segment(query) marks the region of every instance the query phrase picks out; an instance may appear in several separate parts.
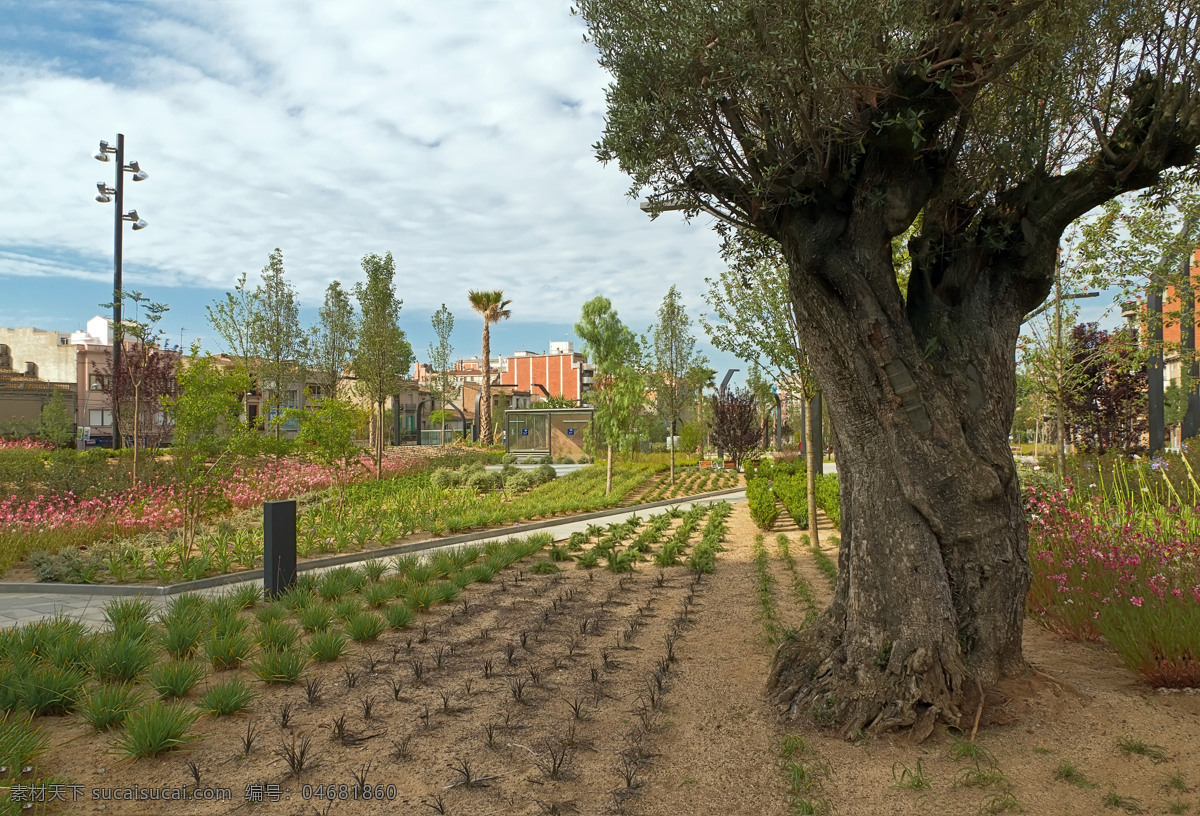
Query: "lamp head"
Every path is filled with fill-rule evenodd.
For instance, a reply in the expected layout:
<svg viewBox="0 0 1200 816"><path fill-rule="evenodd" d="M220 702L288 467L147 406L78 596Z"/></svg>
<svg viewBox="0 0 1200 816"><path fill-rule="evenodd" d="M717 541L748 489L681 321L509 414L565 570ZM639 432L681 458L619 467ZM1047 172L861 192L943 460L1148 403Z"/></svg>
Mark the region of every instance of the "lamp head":
<svg viewBox="0 0 1200 816"><path fill-rule="evenodd" d="M131 210L123 216L123 219L128 221L135 222L139 220L139 216L136 209Z"/></svg>
<svg viewBox="0 0 1200 816"><path fill-rule="evenodd" d="M144 171L136 171L132 177L132 181L138 182L142 181L148 178L148 174Z"/></svg>
<svg viewBox="0 0 1200 816"><path fill-rule="evenodd" d="M95 200L100 203L109 203L112 201L111 197L103 193L101 193L95 197Z"/></svg>
<svg viewBox="0 0 1200 816"><path fill-rule="evenodd" d="M144 220L138 219L133 225L132 229L135 231L141 230L147 227L149 223Z"/></svg>
<svg viewBox="0 0 1200 816"><path fill-rule="evenodd" d="M97 151L93 156L97 161L104 162L108 162L109 158L107 154L102 151Z"/></svg>

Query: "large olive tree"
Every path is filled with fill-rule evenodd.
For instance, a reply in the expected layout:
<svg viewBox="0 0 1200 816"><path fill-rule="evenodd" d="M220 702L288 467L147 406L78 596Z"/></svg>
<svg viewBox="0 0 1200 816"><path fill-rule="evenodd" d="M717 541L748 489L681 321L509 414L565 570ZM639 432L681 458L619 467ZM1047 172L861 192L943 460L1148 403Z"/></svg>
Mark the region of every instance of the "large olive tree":
<svg viewBox="0 0 1200 816"><path fill-rule="evenodd" d="M599 158L618 161L639 194L718 215L723 226L763 233L779 243L788 265L787 287L815 376L833 415L843 506L843 539L835 598L816 623L778 649L770 680L771 697L793 716L810 711L848 731L910 727L918 740L938 721L973 716L981 689L1024 668L1021 645L1023 602L1029 580L1026 529L1008 437L1014 410L1014 350L1021 319L1050 292L1059 237L1072 220L1122 192L1156 184L1166 171L1192 163L1200 136L1195 4L1132 0L1068 0L965 4L952 0L728 0L576 0L602 64L613 76ZM893 239L915 223L908 286L897 282Z"/></svg>

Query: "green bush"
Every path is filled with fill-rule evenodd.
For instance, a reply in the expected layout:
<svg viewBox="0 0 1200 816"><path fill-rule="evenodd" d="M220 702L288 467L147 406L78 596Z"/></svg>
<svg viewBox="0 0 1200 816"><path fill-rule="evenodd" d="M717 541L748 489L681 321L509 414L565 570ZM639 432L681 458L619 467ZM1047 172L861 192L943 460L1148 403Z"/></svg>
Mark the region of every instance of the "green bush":
<svg viewBox="0 0 1200 816"><path fill-rule="evenodd" d="M507 465L514 464L518 461L516 455L509 453L505 453L501 458L501 464Z"/></svg>
<svg viewBox="0 0 1200 816"><path fill-rule="evenodd" d="M505 483L505 488L511 492L519 492L531 489L537 485L537 481L535 477L532 473L519 470L508 478Z"/></svg>
<svg viewBox="0 0 1200 816"><path fill-rule="evenodd" d="M446 489L458 485L460 481L460 475L445 468L438 468L430 474L430 485L436 489Z"/></svg>
<svg viewBox="0 0 1200 816"><path fill-rule="evenodd" d="M547 454L539 458L538 460L539 464L550 465L554 464L554 460L551 455Z"/></svg>
<svg viewBox="0 0 1200 816"><path fill-rule="evenodd" d="M538 484L543 484L552 481L557 477L557 473L553 466L548 464L541 464L531 472Z"/></svg>
<svg viewBox="0 0 1200 816"><path fill-rule="evenodd" d="M106 731L121 725L128 713L139 707L142 701L141 696L131 684L105 684L91 689L80 699L79 708L82 717L97 731Z"/></svg>
<svg viewBox="0 0 1200 816"><path fill-rule="evenodd" d="M498 490L502 485L500 474L484 471L481 469L472 472L466 481L467 486L479 493L489 493Z"/></svg>
<svg viewBox="0 0 1200 816"><path fill-rule="evenodd" d="M751 517L758 527L765 530L770 529L778 517L779 511L775 502L775 497L768 482L761 478L755 478L747 481L747 495Z"/></svg>
<svg viewBox="0 0 1200 816"><path fill-rule="evenodd" d="M816 502L837 529L841 529L840 496L837 474L829 474L816 477L815 484Z"/></svg>
<svg viewBox="0 0 1200 816"><path fill-rule="evenodd" d="M523 472L513 464L506 463L502 467L500 471L501 478L506 482L512 476L518 473Z"/></svg>
<svg viewBox="0 0 1200 816"><path fill-rule="evenodd" d="M773 491L778 499L783 503L785 509L800 529L808 528L807 480L804 475L795 475L784 472L777 472L773 481Z"/></svg>

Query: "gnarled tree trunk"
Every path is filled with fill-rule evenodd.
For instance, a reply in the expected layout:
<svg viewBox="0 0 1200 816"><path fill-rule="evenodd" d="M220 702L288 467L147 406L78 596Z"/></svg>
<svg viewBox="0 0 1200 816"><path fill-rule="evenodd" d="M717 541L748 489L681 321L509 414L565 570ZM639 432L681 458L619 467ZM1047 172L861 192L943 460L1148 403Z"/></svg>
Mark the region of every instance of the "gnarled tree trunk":
<svg viewBox="0 0 1200 816"><path fill-rule="evenodd" d="M899 298L883 219L867 215L831 223L796 222L784 225L778 236L789 260L793 297L813 368L832 415L842 501L842 543L835 597L816 623L777 651L769 683L771 698L793 716L806 712L849 733L912 726L916 739L925 738L938 718L956 725L964 713L973 713L979 689L1023 669L1021 642L1024 598L1030 581L1025 524L1008 436L1014 411L1014 347L1026 304L1045 296L1046 277L1017 275L1022 269L1053 263L1054 241L1040 240L1021 257L992 257L966 246L957 252L916 250L908 303Z"/></svg>

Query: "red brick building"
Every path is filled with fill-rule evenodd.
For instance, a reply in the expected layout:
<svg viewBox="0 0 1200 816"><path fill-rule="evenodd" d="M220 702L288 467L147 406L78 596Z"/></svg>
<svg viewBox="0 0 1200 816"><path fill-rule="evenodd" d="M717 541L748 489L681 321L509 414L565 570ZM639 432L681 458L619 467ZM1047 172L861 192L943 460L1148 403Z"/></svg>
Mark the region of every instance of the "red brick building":
<svg viewBox="0 0 1200 816"><path fill-rule="evenodd" d="M552 397L561 396L572 401L579 401L592 386L593 372L584 355L575 352L571 342L552 342L548 354L529 351L515 351L511 356L492 358L491 363L492 384L531 394L533 403ZM479 357L457 360L450 374L459 390L466 384L477 385L482 384L482 361ZM432 368L426 363L416 363L415 379L425 386L434 375Z"/></svg>

